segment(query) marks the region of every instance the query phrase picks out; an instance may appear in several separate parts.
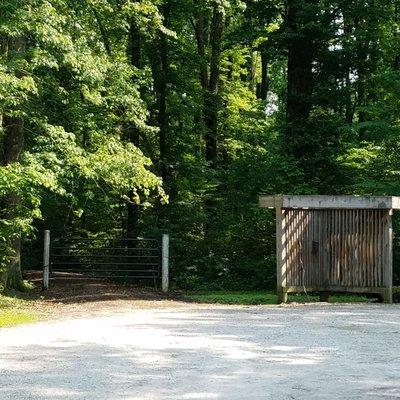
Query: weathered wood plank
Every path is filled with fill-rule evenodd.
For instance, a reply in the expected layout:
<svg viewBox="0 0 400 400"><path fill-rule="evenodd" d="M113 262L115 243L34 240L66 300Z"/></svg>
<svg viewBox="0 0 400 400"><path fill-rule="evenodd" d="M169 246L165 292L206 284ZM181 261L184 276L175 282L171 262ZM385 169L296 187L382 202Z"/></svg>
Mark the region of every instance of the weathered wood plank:
<svg viewBox="0 0 400 400"><path fill-rule="evenodd" d="M372 196L368 197L350 196L297 196L284 195L280 196L259 196L259 205L263 208L273 208L277 207L288 208L302 208L325 209L400 209L400 197L392 196Z"/></svg>
<svg viewBox="0 0 400 400"><path fill-rule="evenodd" d="M376 282L376 286L381 286L381 271L383 271L383 226L384 212L380 210L379 209L378 216L378 230L377 232L378 238L377 255L378 253L377 269L375 273L377 275L375 276Z"/></svg>
<svg viewBox="0 0 400 400"><path fill-rule="evenodd" d="M366 293L383 295L388 292L388 288L384 287L355 287L351 286L345 287L340 285L338 286L332 285L328 286L316 285L309 285L304 287L302 286L288 286L283 289L288 293L303 292L305 288L306 292L315 292L326 291L334 293L357 293L362 294Z"/></svg>
<svg viewBox="0 0 400 400"><path fill-rule="evenodd" d="M285 244L285 235L282 233L285 232L285 218L283 218L283 210L279 206L276 210L276 246L277 268L276 272L277 276L277 286L278 302L287 302L287 296L283 291L283 287L287 287L286 276L286 268L285 270L286 263L284 262L285 258L285 253L287 250L287 246L283 244Z"/></svg>
<svg viewBox="0 0 400 400"><path fill-rule="evenodd" d="M388 303L392 303L393 299L392 298L393 263L393 237L392 218L393 210L389 210L387 213L387 219L388 223L387 236L388 245L387 250L387 264L385 267L386 277L385 281L385 285L388 291L384 293L383 298L384 302Z"/></svg>
<svg viewBox="0 0 400 400"><path fill-rule="evenodd" d="M287 301L287 292L294 291L312 290L321 292L340 291L375 293L382 295L386 302L391 302L392 280L392 210L384 208L318 208L294 208L276 207L277 253L277 283L279 302ZM282 204L274 198L273 204ZM285 195L281 199L284 206Z"/></svg>
<svg viewBox="0 0 400 400"><path fill-rule="evenodd" d="M290 285L294 284L292 280L292 255L294 250L293 247L292 243L293 211L293 210L288 209L290 210L283 210L285 221L286 219L286 227L287 225L286 234L286 241L287 245L286 252L286 272L288 285Z"/></svg>
<svg viewBox="0 0 400 400"><path fill-rule="evenodd" d="M262 208L275 208L282 207L282 196L260 196L259 199L259 206Z"/></svg>

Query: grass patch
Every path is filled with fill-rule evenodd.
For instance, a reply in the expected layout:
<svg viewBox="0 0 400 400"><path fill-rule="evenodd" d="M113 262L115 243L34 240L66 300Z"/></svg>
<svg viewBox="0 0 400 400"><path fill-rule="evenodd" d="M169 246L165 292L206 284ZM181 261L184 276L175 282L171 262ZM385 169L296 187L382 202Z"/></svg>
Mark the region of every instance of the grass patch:
<svg viewBox="0 0 400 400"><path fill-rule="evenodd" d="M366 297L362 295L354 294L333 294L329 296L329 303L365 303L372 302L376 299ZM307 295L303 293L292 293L294 294L289 294L288 299L291 302L320 302L319 295L312 293Z"/></svg>
<svg viewBox="0 0 400 400"><path fill-rule="evenodd" d="M0 293L0 311L6 309L16 308L20 308L24 306L25 302L25 301L19 298L14 296L2 295Z"/></svg>
<svg viewBox="0 0 400 400"><path fill-rule="evenodd" d="M277 296L275 294L266 292L217 292L192 293L187 295L186 294L186 298L192 301L208 303L233 304L247 305L268 304L276 304L277 300Z"/></svg>
<svg viewBox="0 0 400 400"><path fill-rule="evenodd" d="M6 310L1 310L0 308L0 328L13 326L26 323L31 323L37 321L37 317L35 315L27 313L28 312L17 311L8 309Z"/></svg>
<svg viewBox="0 0 400 400"><path fill-rule="evenodd" d="M35 314L26 310L27 306L27 301L16 297L12 297L0 295L0 327L7 327L21 324L34 322L38 319Z"/></svg>
<svg viewBox="0 0 400 400"><path fill-rule="evenodd" d="M277 297L275 293L271 292L239 292L217 291L215 292L200 292L190 293L185 296L186 299L197 302L206 303L228 304L241 305L252 305L277 304ZM370 302L374 299L369 299L363 296L351 294L335 294L330 296L329 301L331 303L343 303L366 302ZM297 294L290 294L288 298L289 302L319 302L319 295L313 294L295 293Z"/></svg>

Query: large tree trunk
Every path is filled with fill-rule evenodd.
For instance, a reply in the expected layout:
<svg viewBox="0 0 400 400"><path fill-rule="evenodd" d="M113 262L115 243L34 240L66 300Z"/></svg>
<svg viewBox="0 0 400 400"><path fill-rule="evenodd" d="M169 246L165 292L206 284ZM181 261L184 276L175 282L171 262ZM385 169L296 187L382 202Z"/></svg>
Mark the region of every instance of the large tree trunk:
<svg viewBox="0 0 400 400"><path fill-rule="evenodd" d="M249 52L248 63L248 82L249 88L252 93L256 93L256 57L257 53L251 48Z"/></svg>
<svg viewBox="0 0 400 400"><path fill-rule="evenodd" d="M260 50L261 62L261 81L258 88L257 93L257 97L262 100L266 100L269 88L268 69L268 57L267 52L264 47L266 46L262 46Z"/></svg>
<svg viewBox="0 0 400 400"><path fill-rule="evenodd" d="M344 39L342 45L344 50L345 58L345 86L346 90L345 95L346 95L345 108L345 119L348 124L350 124L353 122L354 114L354 106L352 96L352 92L351 73L352 75L351 66L350 52L347 48L349 42L351 43L350 39L352 35L352 24L350 19L345 10L343 12Z"/></svg>
<svg viewBox="0 0 400 400"><path fill-rule="evenodd" d="M102 39L105 50L110 57L112 53L111 46L106 29L103 23L101 16L95 7L96 6L90 5L90 7L96 19Z"/></svg>
<svg viewBox="0 0 400 400"><path fill-rule="evenodd" d="M18 117L8 115L8 110L3 111L2 123L4 131L3 152L3 164L8 165L20 162L24 145L24 129L23 120ZM10 243L13 251L13 255L6 268L5 275L5 280L6 288L13 289L23 289L22 283L21 260L21 238L17 236ZM2 201L2 210L3 218L11 220L17 216L16 214L20 201L18 195L14 193L9 193ZM26 42L24 38L2 39L2 50L15 52L20 54L26 52ZM17 70L16 75L19 76L23 75Z"/></svg>
<svg viewBox="0 0 400 400"><path fill-rule="evenodd" d="M157 101L158 105L158 115L157 117L159 129L159 143L161 175L164 182L167 180L167 136L166 138L167 130L167 123L168 119L167 114L167 87L168 71L169 67L168 62L168 58L167 41L165 35L161 33L160 42L160 67L161 69L159 77L154 77L158 82L158 97ZM164 25L167 26L170 12L170 6L168 2L165 2L163 7Z"/></svg>
<svg viewBox="0 0 400 400"><path fill-rule="evenodd" d="M205 149L205 160L208 167L214 168L216 164L218 152L218 124L219 94L218 90L220 75L221 44L223 27L223 13L218 4L214 2L212 13L211 25L206 24L207 19L204 13L198 17L196 24L194 26L196 35L198 52L201 61L200 70L200 81L203 91L204 99L203 110ZM213 219L212 214L215 207L215 203L211 197L205 199L204 206L205 218L204 229L205 237L209 236ZM207 57L206 44L209 44L210 55L209 61ZM208 31L209 33L209 43L208 42Z"/></svg>
<svg viewBox="0 0 400 400"><path fill-rule="evenodd" d="M5 132L4 145L4 164L7 165L21 161L21 155L23 150L24 140L23 121L18 118L9 117L5 116L3 119L3 127ZM11 243L13 254L6 268L5 279L6 288L11 289L22 289L21 254L21 241L20 237L16 237ZM2 203L3 207L3 215L5 219L9 219L11 220L16 217L16 211L20 203L20 199L15 193L10 193L4 198Z"/></svg>
<svg viewBox="0 0 400 400"><path fill-rule="evenodd" d="M196 20L194 27L196 37L197 49L200 60L200 81L203 91L206 91L208 87L208 70L206 54L207 36L207 28L206 19L203 13L201 13Z"/></svg>
<svg viewBox="0 0 400 400"><path fill-rule="evenodd" d="M396 55L395 57L394 64L394 70L399 71L400 69L400 55Z"/></svg>
<svg viewBox="0 0 400 400"><path fill-rule="evenodd" d="M400 69L400 48L399 50L398 48L397 53L394 58L394 61L393 66L395 71L399 71ZM397 3L395 11L395 15L394 19L398 27L400 23L400 5L398 4ZM398 37L399 33L397 30L397 35Z"/></svg>
<svg viewBox="0 0 400 400"><path fill-rule="evenodd" d="M218 87L220 75L220 65L221 43L223 24L223 13L219 8L218 4L214 4L210 35L211 56L210 63L210 74L208 88L205 94L204 115L206 132L205 133L205 139L206 149L205 154L206 160L212 164L216 162L218 150L217 144L218 118L218 108L219 98Z"/></svg>
<svg viewBox="0 0 400 400"><path fill-rule="evenodd" d="M10 259L7 264L6 270L3 279L5 284L5 288L9 289L13 289L22 291L25 289L23 284L23 280L21 266L21 238L16 238L11 244L11 246L13 253Z"/></svg>
<svg viewBox="0 0 400 400"><path fill-rule="evenodd" d="M127 52L128 58L130 61L131 65L137 68L141 68L141 56L142 49L141 38L139 30L133 17L129 22L129 30ZM130 201L127 205L126 235L129 238L136 238L138 235L138 225L140 214L140 206ZM127 138L138 148L140 144L140 132L135 126L127 132ZM127 194L131 200L135 194L133 189Z"/></svg>
<svg viewBox="0 0 400 400"><path fill-rule="evenodd" d="M288 48L287 85L286 119L285 142L286 151L293 156L302 156L304 136L304 131L307 126L312 106L311 98L314 85L313 81L312 64L314 57L313 40L311 34L303 28L306 23L303 19L302 14L302 6L304 5L315 3L315 0L305 0L303 3L298 0L289 0L287 15L287 27L291 35Z"/></svg>
<svg viewBox="0 0 400 400"><path fill-rule="evenodd" d="M162 178L164 187L169 189L170 174L171 170L168 166L169 142L167 137L168 131L168 120L167 101L168 89L167 85L169 81L169 66L168 47L169 43L165 34L160 32L153 44L149 57L151 61L151 66L154 84L155 100L156 106L154 112L154 118L159 129L159 147L158 170ZM167 215L167 208L161 202L157 202L157 221L159 228L163 229L168 222ZM162 6L163 22L164 26L168 28L170 12L170 2L166 0Z"/></svg>

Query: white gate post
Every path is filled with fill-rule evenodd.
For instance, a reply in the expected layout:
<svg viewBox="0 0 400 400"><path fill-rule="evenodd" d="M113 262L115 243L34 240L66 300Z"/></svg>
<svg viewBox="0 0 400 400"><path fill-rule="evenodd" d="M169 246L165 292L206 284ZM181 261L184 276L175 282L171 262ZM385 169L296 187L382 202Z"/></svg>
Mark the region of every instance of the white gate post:
<svg viewBox="0 0 400 400"><path fill-rule="evenodd" d="M162 289L163 293L168 291L169 283L169 234L163 234L162 237Z"/></svg>
<svg viewBox="0 0 400 400"><path fill-rule="evenodd" d="M43 289L46 290L49 288L50 260L50 230L45 230L44 233L44 240L43 261Z"/></svg>

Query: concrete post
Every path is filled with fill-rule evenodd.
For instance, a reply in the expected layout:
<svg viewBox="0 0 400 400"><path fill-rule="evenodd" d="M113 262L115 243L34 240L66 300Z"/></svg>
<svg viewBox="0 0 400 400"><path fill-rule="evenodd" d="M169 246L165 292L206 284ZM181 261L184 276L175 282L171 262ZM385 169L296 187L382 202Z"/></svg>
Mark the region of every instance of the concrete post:
<svg viewBox="0 0 400 400"><path fill-rule="evenodd" d="M162 291L164 292L168 292L169 282L169 238L170 240L169 234L163 234L162 237Z"/></svg>
<svg viewBox="0 0 400 400"><path fill-rule="evenodd" d="M43 290L47 290L49 287L50 264L50 230L45 230L44 233L44 240L43 261Z"/></svg>

